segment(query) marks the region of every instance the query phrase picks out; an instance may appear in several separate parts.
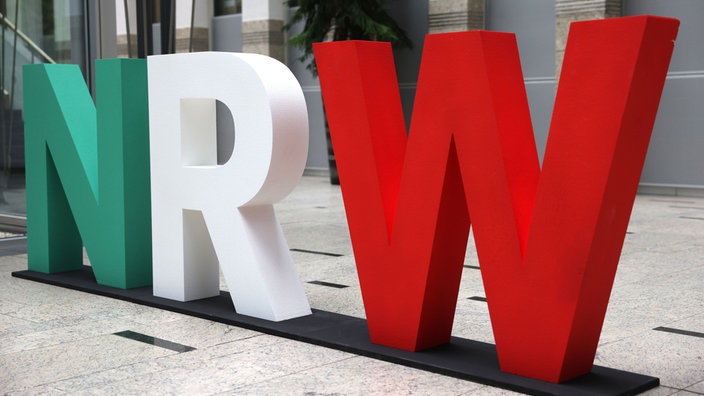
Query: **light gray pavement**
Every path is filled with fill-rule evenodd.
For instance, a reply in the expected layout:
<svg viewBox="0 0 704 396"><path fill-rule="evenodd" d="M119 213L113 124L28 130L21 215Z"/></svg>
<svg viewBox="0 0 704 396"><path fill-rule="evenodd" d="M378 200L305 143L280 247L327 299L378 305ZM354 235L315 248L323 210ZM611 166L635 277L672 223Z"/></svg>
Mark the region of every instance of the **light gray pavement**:
<svg viewBox="0 0 704 396"><path fill-rule="evenodd" d="M249 394L320 395L337 394L500 395L513 393L453 378L174 313L12 277L10 272L26 269L26 254L0 257L0 393L13 395L60 394ZM636 201L595 361L598 365L660 377L662 386L647 393L653 395L685 395L704 394L704 205L704 198L639 195ZM339 187L330 186L324 177L305 177L293 193L275 208L291 248L343 255L339 257L296 251L292 253L312 307L362 317L364 313ZM479 270L464 268L453 335L493 343L486 303L468 298L484 295ZM179 352L113 335L128 330L196 348L188 352ZM471 238L465 264L478 266ZM341 289L307 283L315 280L350 286ZM660 327L690 331L690 335L654 330Z"/></svg>

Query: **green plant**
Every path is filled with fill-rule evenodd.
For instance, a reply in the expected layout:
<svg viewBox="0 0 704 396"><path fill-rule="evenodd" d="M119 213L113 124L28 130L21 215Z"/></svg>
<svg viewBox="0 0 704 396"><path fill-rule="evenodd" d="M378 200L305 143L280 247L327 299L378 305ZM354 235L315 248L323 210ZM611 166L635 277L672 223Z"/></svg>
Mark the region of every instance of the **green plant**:
<svg viewBox="0 0 704 396"><path fill-rule="evenodd" d="M308 62L306 67L315 75L317 75L315 64L312 60L312 43L327 41L359 40L388 41L395 45L408 48L413 46L406 34L385 10L386 0L288 0L287 5L299 5L289 23L284 26L285 30L290 31L294 25L301 21L305 21L303 29L300 33L292 36L288 40L289 45L302 49L303 53L299 60L304 63Z"/></svg>
<svg viewBox="0 0 704 396"><path fill-rule="evenodd" d="M303 53L299 58L300 62L307 63L306 67L313 75L317 77L317 70L313 57L312 43L327 41L358 40L387 41L398 46L410 48L412 44L406 34L385 10L386 0L287 0L287 6L298 6L289 23L284 26L285 30L289 31L301 21L305 21L301 32L288 38L288 45L302 49ZM327 143L330 178L331 184L338 185L339 181L333 148L326 118L325 123L325 131Z"/></svg>

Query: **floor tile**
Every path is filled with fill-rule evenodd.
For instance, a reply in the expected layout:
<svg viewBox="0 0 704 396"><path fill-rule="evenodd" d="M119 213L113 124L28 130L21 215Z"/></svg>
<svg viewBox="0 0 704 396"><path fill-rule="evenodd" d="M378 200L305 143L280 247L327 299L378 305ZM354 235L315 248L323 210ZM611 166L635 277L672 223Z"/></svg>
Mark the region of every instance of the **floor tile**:
<svg viewBox="0 0 704 396"><path fill-rule="evenodd" d="M3 368L0 372L0 388L7 392L17 391L84 374L103 370L141 361L147 361L173 352L160 348L128 340L110 334L63 344L13 353L0 355L0 364Z"/></svg>
<svg viewBox="0 0 704 396"><path fill-rule="evenodd" d="M481 385L440 375L417 370L363 357L351 357L344 360L265 381L234 390L227 393L233 395L247 395L280 394L282 390L290 394L311 395L315 394L324 395L393 395L404 394L427 395L455 395L464 394L482 388Z"/></svg>
<svg viewBox="0 0 704 396"><path fill-rule="evenodd" d="M513 395L508 391L487 386L183 315L11 277L10 272L27 269L27 254L0 257L0 393L14 395L72 394L316 394ZM659 377L663 385L644 394L648 396L704 394L704 338L654 330L657 326L704 334L704 221L692 219L704 215L704 198L661 197L642 194L636 198L594 364ZM274 207L290 248L305 291L312 307L358 317L366 317L339 186L331 186L324 177L305 177L291 195ZM457 300L453 336L494 343L487 303L474 297L485 297L481 274L477 268L463 268ZM178 352L112 334L127 330L194 348L191 352ZM465 266L480 267L471 234L464 262ZM348 286L341 289L309 282L327 282ZM220 286L227 291L223 278Z"/></svg>

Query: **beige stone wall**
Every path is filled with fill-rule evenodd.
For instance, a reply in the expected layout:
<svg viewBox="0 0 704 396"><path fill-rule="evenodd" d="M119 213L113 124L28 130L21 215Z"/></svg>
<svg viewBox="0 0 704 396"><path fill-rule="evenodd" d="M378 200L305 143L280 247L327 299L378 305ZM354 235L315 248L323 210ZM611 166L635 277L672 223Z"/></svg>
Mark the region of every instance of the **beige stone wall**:
<svg viewBox="0 0 704 396"><path fill-rule="evenodd" d="M117 35L117 58L137 57L138 48L137 35L132 33L130 36L131 53L128 55L128 43L126 34ZM210 49L209 40L209 29L202 27L195 27L193 30L193 37L192 52L207 51ZM180 28L175 30L176 38L175 47L176 53L184 53L189 52L190 32L190 28Z"/></svg>
<svg viewBox="0 0 704 396"><path fill-rule="evenodd" d="M207 28L199 27L193 27L193 35L192 52L207 51L209 50L209 32ZM180 28L175 30L175 53L185 53L189 52L190 28Z"/></svg>
<svg viewBox="0 0 704 396"><path fill-rule="evenodd" d="M129 37L130 41L128 47L128 36L125 34L117 35L117 57L122 58L137 57L138 48L137 35L135 34L130 34ZM128 48L131 48L131 51L128 55Z"/></svg>
<svg viewBox="0 0 704 396"><path fill-rule="evenodd" d="M485 0L430 0L429 4L428 27L429 33L437 33L485 29Z"/></svg>
<svg viewBox="0 0 704 396"><path fill-rule="evenodd" d="M277 20L254 20L252 21L244 21L242 24L242 40L243 52L267 55L283 62L285 54L283 30L283 21Z"/></svg>

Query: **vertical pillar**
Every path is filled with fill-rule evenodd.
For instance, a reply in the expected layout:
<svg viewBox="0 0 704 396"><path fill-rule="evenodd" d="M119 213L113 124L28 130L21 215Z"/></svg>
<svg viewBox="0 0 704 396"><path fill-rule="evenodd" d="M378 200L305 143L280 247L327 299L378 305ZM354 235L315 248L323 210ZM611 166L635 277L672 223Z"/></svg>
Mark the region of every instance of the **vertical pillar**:
<svg viewBox="0 0 704 396"><path fill-rule="evenodd" d="M242 9L242 40L243 52L263 54L274 58L282 62L285 60L284 36L282 31L285 18L285 8L282 0L243 0Z"/></svg>
<svg viewBox="0 0 704 396"><path fill-rule="evenodd" d="M485 17L486 7L485 0L429 0L428 23L428 33L434 33L451 32L473 30L480 30L486 28Z"/></svg>
<svg viewBox="0 0 704 396"><path fill-rule="evenodd" d="M94 10L95 18L97 22L97 35L98 39L95 44L97 48L95 52L96 58L102 59L109 58L114 58L117 56L116 35L116 8L98 1Z"/></svg>
<svg viewBox="0 0 704 396"><path fill-rule="evenodd" d="M556 20L555 37L556 42L555 53L555 78L557 83L559 79L570 23L574 21L610 18L622 16L623 0L556 0L555 5Z"/></svg>
<svg viewBox="0 0 704 396"><path fill-rule="evenodd" d="M115 12L117 36L117 57L143 57L153 54L153 35L150 31L154 20L154 11L160 11L159 7L154 10L154 2L143 0L117 0L115 4ZM173 5L175 28L174 27L175 38L174 45L176 53L206 51L210 50L210 26L213 15L213 7L212 2L204 1L176 0ZM163 50L158 50L163 46L159 45L155 49L157 53L167 53ZM140 23L139 18L145 19ZM161 15L162 20L165 15Z"/></svg>
<svg viewBox="0 0 704 396"><path fill-rule="evenodd" d="M137 57L138 52L137 23L137 4L136 0L119 1L119 0L115 2L116 12L115 11L116 26L116 57L123 58Z"/></svg>
<svg viewBox="0 0 704 396"><path fill-rule="evenodd" d="M136 2L136 15L137 37L137 57L141 58L145 58L150 55L154 55L154 48L153 9L153 4L152 0L140 0Z"/></svg>
<svg viewBox="0 0 704 396"><path fill-rule="evenodd" d="M213 2L209 1L175 0L175 53L182 53L204 51L210 50L210 42L209 38L211 22L213 17Z"/></svg>

